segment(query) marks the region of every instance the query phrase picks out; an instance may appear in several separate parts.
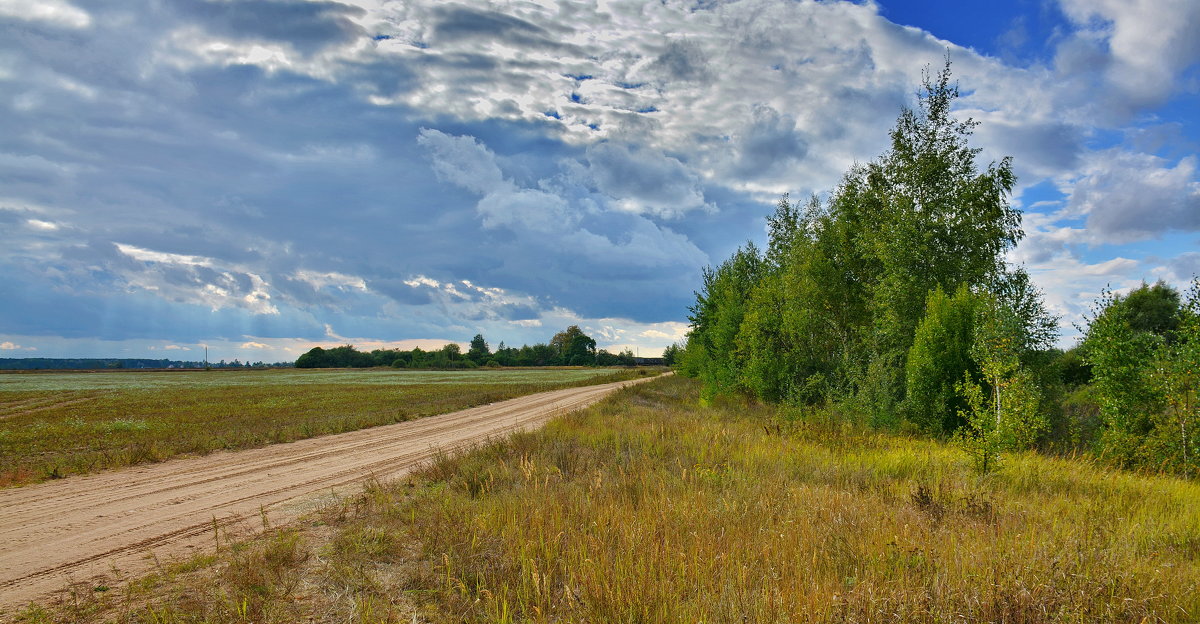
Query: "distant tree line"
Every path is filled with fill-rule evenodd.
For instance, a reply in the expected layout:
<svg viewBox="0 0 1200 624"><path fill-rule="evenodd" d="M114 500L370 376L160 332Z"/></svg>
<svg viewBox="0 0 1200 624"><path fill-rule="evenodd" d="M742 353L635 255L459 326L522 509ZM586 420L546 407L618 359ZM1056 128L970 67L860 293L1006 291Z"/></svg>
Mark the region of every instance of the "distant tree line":
<svg viewBox="0 0 1200 624"><path fill-rule="evenodd" d="M164 359L124 358L0 358L0 370L87 370L110 369L192 369L205 368L205 361L183 361ZM273 368L293 366L292 362L265 363L261 361L250 363L236 359L229 362L222 360L217 363L209 363L208 368Z"/></svg>
<svg viewBox="0 0 1200 624"><path fill-rule="evenodd" d="M925 76L917 110L903 110L891 132L891 148L873 162L852 167L829 195L797 205L785 195L768 221L767 250L748 244L718 266L704 269L686 343L669 354L678 369L703 381L702 403L735 393L880 428L914 431L958 440L983 472L995 467L1002 451L1035 448L1066 451L1088 449L1122 464L1194 474L1199 469L1200 287L1194 284L1185 301L1167 284L1145 285L1123 297L1108 292L1098 301L1079 347L1064 352L1055 348L1057 324L1024 269L1006 264L1005 255L1023 236L1020 213L1007 202L1015 181L1009 158L979 169L968 141L976 122L956 120L949 111L958 93L947 64L940 73Z"/></svg>
<svg viewBox="0 0 1200 624"><path fill-rule="evenodd" d="M596 347L596 341L587 335L575 324L551 337L550 343L507 347L502 341L493 352L483 336L478 334L472 338L465 354L457 343L449 343L439 349L427 351L418 347L410 350L392 349L379 349L368 352L359 351L351 344L328 349L316 347L302 355L294 362L297 368L391 367L417 369L443 369L488 367L569 366L603 366L634 365L636 360L632 352L627 349L617 355Z"/></svg>

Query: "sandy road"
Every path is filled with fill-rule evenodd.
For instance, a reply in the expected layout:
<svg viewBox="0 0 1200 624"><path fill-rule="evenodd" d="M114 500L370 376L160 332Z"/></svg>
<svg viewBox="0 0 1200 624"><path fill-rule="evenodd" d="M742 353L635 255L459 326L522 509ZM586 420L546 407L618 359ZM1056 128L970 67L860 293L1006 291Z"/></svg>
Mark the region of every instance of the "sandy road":
<svg viewBox="0 0 1200 624"><path fill-rule="evenodd" d="M98 582L100 577L135 575L151 571L155 557L185 555L214 547L214 524L249 531L263 524L263 514L273 526L285 522L312 508L319 497L331 493L352 493L365 479L399 477L439 450L447 450L542 424L550 417L590 405L620 387L649 380L644 379L542 393L408 422L243 451L217 453L0 491L0 612L48 596L74 582Z"/></svg>

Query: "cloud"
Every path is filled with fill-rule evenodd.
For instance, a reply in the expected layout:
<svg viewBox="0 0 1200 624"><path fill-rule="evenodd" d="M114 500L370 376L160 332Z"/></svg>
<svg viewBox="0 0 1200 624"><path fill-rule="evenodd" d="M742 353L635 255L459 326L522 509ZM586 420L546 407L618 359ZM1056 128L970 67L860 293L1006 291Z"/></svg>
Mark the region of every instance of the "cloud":
<svg viewBox="0 0 1200 624"><path fill-rule="evenodd" d="M495 154L471 136L452 136L434 129L422 128L417 139L417 144L429 151L434 171L440 180L456 185L476 194L486 194L509 187L495 161Z"/></svg>
<svg viewBox="0 0 1200 624"><path fill-rule="evenodd" d="M251 341L244 342L238 346L242 349L267 349L271 347L266 344L259 342Z"/></svg>
<svg viewBox="0 0 1200 624"><path fill-rule="evenodd" d="M619 145L609 142L601 142L588 147L586 154L587 165L576 169L576 175L586 184L592 185L598 192L611 199L612 205L619 210L636 214L648 214L665 217L676 217L693 210L712 207L705 200L698 175L679 160L651 149L633 145Z"/></svg>
<svg viewBox="0 0 1200 624"><path fill-rule="evenodd" d="M348 43L358 38L365 37L367 33L353 20L365 15L365 10L348 4L314 1L299 4L274 0L240 0L236 2L193 2L185 0L174 4L183 14L195 19L208 33L250 41L274 41L297 47L305 53L310 54L328 46Z"/></svg>
<svg viewBox="0 0 1200 624"><path fill-rule="evenodd" d="M4 341L0 343L0 350L37 350L33 347L24 347L18 344L14 343L10 341Z"/></svg>
<svg viewBox="0 0 1200 624"><path fill-rule="evenodd" d="M1166 261L1165 265L1167 275L1163 276L1181 285L1200 278L1200 252L1185 252Z"/></svg>
<svg viewBox="0 0 1200 624"><path fill-rule="evenodd" d="M1164 100L1179 88L1178 75L1200 61L1200 39L1194 35L1200 27L1200 4L1186 0L1059 0L1064 13L1082 30L1064 45L1079 47L1093 42L1092 60L1080 62L1100 67L1108 81L1136 106L1145 106Z"/></svg>
<svg viewBox="0 0 1200 624"><path fill-rule="evenodd" d="M652 269L690 269L703 263L707 257L683 236L638 215L602 215L598 219L570 195L571 189L556 185L552 180L541 180L537 188L521 187L501 175L493 152L470 136L453 137L433 129L423 129L417 142L429 150L434 169L444 180L483 196L476 205L476 211L486 229L502 229L516 237L518 249L536 250L544 265L548 261L571 275L623 275L636 266L639 273ZM590 166L593 156L598 163L632 158L631 153L621 148L598 147L588 153ZM620 183L609 172L602 176L596 186L611 190L617 187L642 190L639 181ZM605 196L600 202L624 213L623 203L628 197L614 198ZM604 231L616 222L620 227L616 237ZM648 161L661 164L664 160L650 157ZM580 171L577 162L572 170Z"/></svg>
<svg viewBox="0 0 1200 624"><path fill-rule="evenodd" d="M35 2L30 2L23 0L0 0L0 16L47 23L56 26L74 29L88 28L92 22L91 17L87 12L61 0L39 0Z"/></svg>
<svg viewBox="0 0 1200 624"><path fill-rule="evenodd" d="M1115 150L1095 154L1082 177L1070 182L1068 207L1074 214L1086 215L1088 235L1098 242L1122 243L1153 238L1173 230L1194 231L1200 228L1200 183L1197 172L1197 157L1193 155L1182 158L1173 167L1164 159L1153 155Z"/></svg>
<svg viewBox="0 0 1200 624"><path fill-rule="evenodd" d="M1098 246L1194 231L1196 162L1179 137L1187 133L1143 106L1189 88L1195 9L1188 5L1072 4L1055 63L1014 67L885 19L876 3L745 0L734 3L603 3L184 2L34 3L0 2L0 170L6 197L0 203L0 289L9 298L0 319L14 343L48 345L50 338L128 341L129 345L212 342L233 350L248 341L293 349L324 339L326 324L349 336L399 336L435 340L484 334L511 342L544 340L564 323L584 323L632 345L666 339L646 328L683 319L703 265L719 260L748 238L762 241L763 218L780 192L828 191L852 163L871 159L887 146L887 131L926 63L937 67L948 48L964 93L960 111L984 121L976 138L988 160L1012 153L1025 190L1049 179L1066 193L1055 213L1026 218L1031 234L1016 251L1056 280L1055 258L1071 257L1088 267L1120 255L1143 263L1111 266L1113 280L1147 270L1141 254Z"/></svg>

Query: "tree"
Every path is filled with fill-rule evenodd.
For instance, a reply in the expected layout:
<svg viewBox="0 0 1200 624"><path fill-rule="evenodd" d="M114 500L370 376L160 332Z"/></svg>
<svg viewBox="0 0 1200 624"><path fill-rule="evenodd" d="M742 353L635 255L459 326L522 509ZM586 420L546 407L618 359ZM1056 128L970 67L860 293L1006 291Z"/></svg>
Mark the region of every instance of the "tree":
<svg viewBox="0 0 1200 624"><path fill-rule="evenodd" d="M662 355L665 366L672 366L674 365L679 354L682 349L679 344L673 343L664 349L663 355Z"/></svg>
<svg viewBox="0 0 1200 624"><path fill-rule="evenodd" d="M916 329L913 344L909 351L906 366L906 395L904 411L908 419L926 432L937 435L954 433L964 422L962 415L968 406L964 395L958 391L964 379L976 379L979 375L979 366L972 357L972 347L975 337L975 321L980 300L963 284L953 296L947 295L939 287L931 293L927 302L925 316Z"/></svg>
<svg viewBox="0 0 1200 624"><path fill-rule="evenodd" d="M485 362L492 356L487 343L481 334L477 334L471 341L467 355L467 357L479 365Z"/></svg>
<svg viewBox="0 0 1200 624"><path fill-rule="evenodd" d="M699 376L703 383L700 400L705 403L717 394L736 391L743 388L741 376L742 361L738 349L737 340L750 296L759 279L762 268L762 260L756 247L752 243L738 250L731 258L715 268L707 267L702 271L702 291L697 294L697 302L689 309L692 328L688 349L694 350L700 364Z"/></svg>
<svg viewBox="0 0 1200 624"><path fill-rule="evenodd" d="M555 334L550 343L550 347L556 352L560 364L570 365L590 365L595 363L596 350L596 344L595 340L586 335L577 325L572 325L564 330Z"/></svg>
<svg viewBox="0 0 1200 624"><path fill-rule="evenodd" d="M1006 201L1016 180L1008 157L980 172L974 160L980 151L967 142L977 123L972 120L958 121L951 114L952 103L960 93L952 83L949 60L936 76L925 73L917 110L904 109L891 132L891 150L861 171L862 183L853 187L865 219L865 250L877 263L879 274L867 287L875 325L873 341L879 354L908 352L928 294L937 287L954 293L960 285L979 286L1004 269L1004 253L1021 239L1020 213Z"/></svg>
<svg viewBox="0 0 1200 624"><path fill-rule="evenodd" d="M971 349L972 358L978 366L983 383L977 382L969 373L965 373L959 387L967 407L961 413L965 425L959 430L958 439L974 460L977 469L985 473L995 468L1001 451L1029 449L1048 425L1039 409L1040 395L1030 372L1022 366L1021 360L1028 340L1020 314L1007 304L986 296L977 307Z"/></svg>
<svg viewBox="0 0 1200 624"><path fill-rule="evenodd" d="M975 162L980 150L968 144L976 122L955 120L950 111L959 89L951 83L949 60L940 73L924 73L917 108L902 111L891 133L891 147L872 163L851 167L826 202L814 197L801 206L783 196L767 221L769 238L765 255L749 244L716 268L706 268L689 318L692 322L686 358L703 382L702 401L722 392L747 392L769 402L813 403L851 399L877 423L895 422L895 406L905 397L906 362L930 292L956 293L961 286L983 291L990 282L1027 296L1028 303L1041 304L1023 272L1015 272L1005 281L1004 253L1021 239L1020 213L1007 202L1015 180L1009 158L980 169ZM1036 305L1030 309L1032 323L1038 321Z"/></svg>
<svg viewBox="0 0 1200 624"><path fill-rule="evenodd" d="M1155 415L1164 409L1163 396L1153 377L1157 352L1165 339L1159 334L1134 328L1132 309L1125 305L1123 298L1105 289L1094 307L1083 343L1084 360L1091 366L1094 386L1099 404L1103 429L1099 443L1101 454L1120 464L1132 466L1146 459L1140 447L1153 428Z"/></svg>

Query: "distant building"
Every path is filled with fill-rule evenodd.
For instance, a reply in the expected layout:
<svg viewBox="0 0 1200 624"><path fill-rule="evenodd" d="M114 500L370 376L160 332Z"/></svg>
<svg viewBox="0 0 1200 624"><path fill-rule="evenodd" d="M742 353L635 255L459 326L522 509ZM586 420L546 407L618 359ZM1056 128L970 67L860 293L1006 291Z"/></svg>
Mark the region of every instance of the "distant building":
<svg viewBox="0 0 1200 624"><path fill-rule="evenodd" d="M634 360L635 365L640 366L665 366L665 360L661 357L635 357Z"/></svg>

